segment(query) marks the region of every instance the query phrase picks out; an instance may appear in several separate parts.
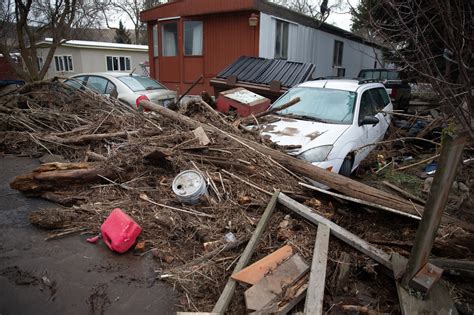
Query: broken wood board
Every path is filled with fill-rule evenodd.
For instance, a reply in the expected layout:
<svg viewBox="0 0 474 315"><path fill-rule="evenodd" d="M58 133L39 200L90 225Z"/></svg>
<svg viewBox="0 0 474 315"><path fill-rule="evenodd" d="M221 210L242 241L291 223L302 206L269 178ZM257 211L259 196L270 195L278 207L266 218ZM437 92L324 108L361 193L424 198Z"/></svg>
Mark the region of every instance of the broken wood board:
<svg viewBox="0 0 474 315"><path fill-rule="evenodd" d="M254 285L260 281L265 275L273 270L284 261L293 255L293 249L290 245L285 245L279 249L269 255L268 255L237 273L230 277L236 281L252 285Z"/></svg>
<svg viewBox="0 0 474 315"><path fill-rule="evenodd" d="M317 234L314 249L309 282L306 297L304 313L307 314L323 314L323 304L325 285L327 261L329 240L330 232L330 228L323 224L319 224L317 230Z"/></svg>
<svg viewBox="0 0 474 315"><path fill-rule="evenodd" d="M299 254L295 254L278 267L273 273L267 275L255 285L245 291L245 301L248 310L258 311L263 309L268 306L282 295L285 291L288 288L302 277L310 268Z"/></svg>
<svg viewBox="0 0 474 315"><path fill-rule="evenodd" d="M299 280L285 291L283 295L276 301L269 305L268 305L262 310L250 313L253 315L262 314L262 315L271 313L277 315L283 315L288 313L305 297L308 285L309 274L307 274Z"/></svg>
<svg viewBox="0 0 474 315"><path fill-rule="evenodd" d="M457 315L458 313L450 296L447 288L441 280L437 282L423 300L420 299L411 294L397 281L395 281L402 315L421 314L444 314ZM392 262L395 270L401 269L405 268L408 260L397 253L394 253L392 257Z"/></svg>
<svg viewBox="0 0 474 315"><path fill-rule="evenodd" d="M327 225L330 229L333 235L354 248L365 254L387 268L392 270L392 264L390 260L390 255L345 229L335 223L312 211L311 208L299 203L281 192L277 199L280 203L309 221L314 224L318 225L321 223Z"/></svg>
<svg viewBox="0 0 474 315"><path fill-rule="evenodd" d="M197 138L199 142L200 145L205 146L206 146L211 143L211 142L206 133L202 127L199 127L193 130L193 131L195 138Z"/></svg>
<svg viewBox="0 0 474 315"><path fill-rule="evenodd" d="M247 265L251 258L259 240L265 229L276 206L278 197L280 193L277 189L273 195L266 208L252 236L242 254L234 269L233 274L238 272L244 268ZM229 279L212 311L215 312L224 314L227 308L230 303L236 287L236 282L231 277Z"/></svg>
<svg viewBox="0 0 474 315"><path fill-rule="evenodd" d="M333 287L335 291L334 293L336 296L342 293L344 287L349 277L351 257L347 252L341 252L339 257L337 261L336 271L333 273L333 277L331 281Z"/></svg>

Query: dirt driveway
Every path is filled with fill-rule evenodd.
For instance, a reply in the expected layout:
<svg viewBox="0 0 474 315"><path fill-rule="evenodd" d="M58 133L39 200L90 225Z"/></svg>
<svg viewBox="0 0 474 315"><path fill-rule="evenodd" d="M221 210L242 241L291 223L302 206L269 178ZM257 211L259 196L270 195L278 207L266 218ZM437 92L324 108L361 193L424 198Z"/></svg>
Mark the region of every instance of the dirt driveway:
<svg viewBox="0 0 474 315"><path fill-rule="evenodd" d="M31 170L39 164L36 159L12 157L0 157L0 314L117 314L171 314L175 312L176 297L172 289L168 286L155 280L154 265L151 256L138 257L130 253L122 255L114 254L102 244L91 245L85 241L86 236L76 235L56 240L44 241L47 233L29 224L27 217L29 212L39 208L54 205L43 200L26 198L9 187L9 182L14 176Z"/></svg>

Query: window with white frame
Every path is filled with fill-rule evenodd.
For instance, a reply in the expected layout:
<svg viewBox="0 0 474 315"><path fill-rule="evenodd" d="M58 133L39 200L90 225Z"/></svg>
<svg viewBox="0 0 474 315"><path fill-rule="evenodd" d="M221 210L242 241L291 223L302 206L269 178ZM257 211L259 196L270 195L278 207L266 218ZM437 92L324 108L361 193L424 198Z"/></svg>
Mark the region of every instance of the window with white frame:
<svg viewBox="0 0 474 315"><path fill-rule="evenodd" d="M289 27L289 23L281 20L276 20L276 26L275 49L275 54L274 58L281 59L287 59L288 57L288 47Z"/></svg>
<svg viewBox="0 0 474 315"><path fill-rule="evenodd" d="M73 60L72 56L68 55L64 55L60 56L54 56L55 68L56 72L72 72L74 71L73 64Z"/></svg>
<svg viewBox="0 0 474 315"><path fill-rule="evenodd" d="M188 56L198 56L202 55L203 45L203 21L184 21L184 54Z"/></svg>
<svg viewBox="0 0 474 315"><path fill-rule="evenodd" d="M334 44L333 59L333 66L342 66L343 58L343 49L344 43L341 41L335 40Z"/></svg>
<svg viewBox="0 0 474 315"><path fill-rule="evenodd" d="M131 69L131 58L127 56L106 56L106 67L107 71L130 71Z"/></svg>

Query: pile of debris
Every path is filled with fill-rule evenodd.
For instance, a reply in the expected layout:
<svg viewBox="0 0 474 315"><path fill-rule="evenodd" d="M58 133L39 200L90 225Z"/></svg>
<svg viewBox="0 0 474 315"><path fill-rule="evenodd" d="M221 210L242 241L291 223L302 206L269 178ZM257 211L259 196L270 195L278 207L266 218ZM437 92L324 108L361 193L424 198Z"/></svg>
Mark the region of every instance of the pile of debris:
<svg viewBox="0 0 474 315"><path fill-rule="evenodd" d="M39 227L52 230L51 238L77 233L96 235L113 209L120 208L134 219L143 229L133 252L140 255L153 255L157 264L157 278L172 282L182 294L180 301L184 310L210 311L218 300L231 275L237 266L244 267L284 248L292 253L266 271L274 275L287 264L294 263L304 267L279 288L281 294L267 296L269 302L258 306L268 310L269 304L279 310L294 304L305 294L301 284L306 281L316 237L316 224L327 224L336 238L331 238L326 275L325 309L390 312L398 310L395 286L390 278L378 275L380 271L392 269L388 253L396 252L407 257L424 206L320 169L285 154L274 145L241 127L241 121L232 121L218 113L201 100L194 100L175 112L148 102L141 102L146 111L134 109L86 90L74 90L57 81L30 84L0 98L0 150L5 153L40 156L49 161L28 174L18 176L10 185L30 196L41 197L63 205L57 208L44 209L31 213L30 221ZM445 215L436 254L448 248L463 246L464 254L456 256L472 260L474 249L471 242L473 225ZM172 184L177 175L186 170L195 170L205 179L208 193L190 204L184 202L173 192ZM361 208L314 190L308 178L318 181L340 192L337 196L369 207ZM245 294L235 294L230 306L231 311L240 314L254 297L252 286ZM474 293L472 286L461 284L454 287L459 302L466 302ZM284 206L269 214L264 226L264 214L277 199ZM270 281L265 273L254 286L261 285L260 280ZM375 248L364 239L381 245ZM460 238L467 243L457 244Z"/></svg>

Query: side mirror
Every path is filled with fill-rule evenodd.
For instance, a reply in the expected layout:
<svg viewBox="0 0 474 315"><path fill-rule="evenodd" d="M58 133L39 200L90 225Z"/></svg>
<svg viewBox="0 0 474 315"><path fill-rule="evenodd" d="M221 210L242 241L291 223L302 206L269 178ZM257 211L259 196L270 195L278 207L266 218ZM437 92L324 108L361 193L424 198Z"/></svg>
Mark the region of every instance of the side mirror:
<svg viewBox="0 0 474 315"><path fill-rule="evenodd" d="M360 121L359 122L359 126L368 125L375 125L379 123L379 119L377 117L371 116L364 116L364 118Z"/></svg>

